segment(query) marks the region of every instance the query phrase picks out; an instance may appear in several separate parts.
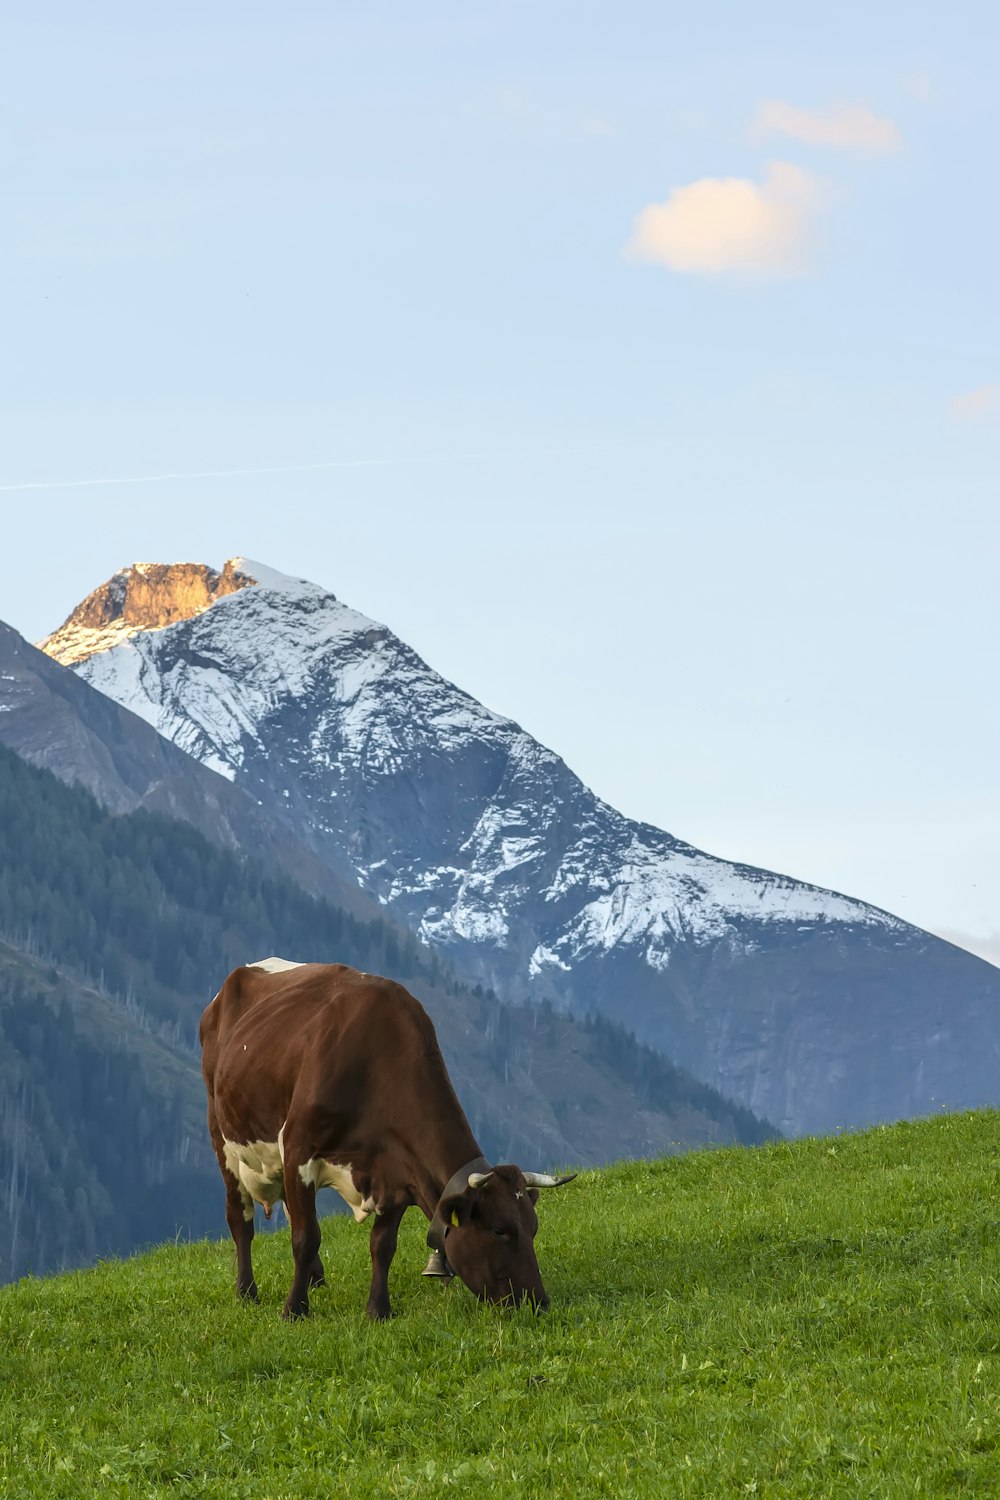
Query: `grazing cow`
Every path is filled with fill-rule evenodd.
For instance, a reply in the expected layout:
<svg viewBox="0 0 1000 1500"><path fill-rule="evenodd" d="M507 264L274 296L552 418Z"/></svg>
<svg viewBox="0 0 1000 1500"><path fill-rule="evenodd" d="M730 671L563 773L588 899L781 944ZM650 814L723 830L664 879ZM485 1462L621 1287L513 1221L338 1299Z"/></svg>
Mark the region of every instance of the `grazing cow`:
<svg viewBox="0 0 1000 1500"><path fill-rule="evenodd" d="M367 1311L374 1320L390 1317L388 1274L403 1213L415 1203L431 1221L427 1239L431 1254L424 1275L448 1278L456 1274L482 1301L549 1306L534 1251L537 1191L569 1181L504 1165L491 1167L482 1155L450 1082L431 1021L419 1003L399 984L340 965L296 964L274 957L234 970L203 1014L200 1031L210 1134L226 1186L228 1223L237 1249L237 1291L242 1298L258 1299L251 1258L255 1201L269 1217L275 1203L283 1199L291 1225L294 1275L283 1316L307 1315L310 1288L324 1284L315 1200L318 1187L335 1187L360 1221L375 1215L371 1236L372 1279Z"/></svg>

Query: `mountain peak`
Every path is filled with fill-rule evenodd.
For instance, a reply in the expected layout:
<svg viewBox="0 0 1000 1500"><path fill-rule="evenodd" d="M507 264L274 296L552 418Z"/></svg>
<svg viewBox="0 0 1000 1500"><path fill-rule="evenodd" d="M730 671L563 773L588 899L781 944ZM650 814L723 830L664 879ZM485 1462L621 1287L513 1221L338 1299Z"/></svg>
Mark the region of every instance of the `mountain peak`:
<svg viewBox="0 0 1000 1500"><path fill-rule="evenodd" d="M246 584L255 585L263 589L288 594L318 593L325 594L330 593L308 580L287 575L263 563L241 556L227 559L223 572L229 568Z"/></svg>
<svg viewBox="0 0 1000 1500"><path fill-rule="evenodd" d="M200 562L135 562L120 569L84 599L57 630L38 643L40 649L64 665L72 665L143 632L161 630L204 613L219 600L251 586L292 595L314 590L315 586L283 574L265 565L240 556L228 559L220 571Z"/></svg>

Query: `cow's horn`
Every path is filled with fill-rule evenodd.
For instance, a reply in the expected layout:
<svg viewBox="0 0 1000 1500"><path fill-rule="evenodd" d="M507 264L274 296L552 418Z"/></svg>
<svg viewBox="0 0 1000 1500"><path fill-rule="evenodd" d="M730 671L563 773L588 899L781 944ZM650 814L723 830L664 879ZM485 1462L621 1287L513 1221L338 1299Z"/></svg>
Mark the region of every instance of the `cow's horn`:
<svg viewBox="0 0 1000 1500"><path fill-rule="evenodd" d="M573 1173L559 1177L527 1171L522 1173L529 1187L540 1188L554 1188L565 1184L573 1180L577 1174Z"/></svg>
<svg viewBox="0 0 1000 1500"><path fill-rule="evenodd" d="M468 1180L468 1186L474 1189L479 1187L489 1179L493 1175L492 1172L480 1173L474 1172L469 1175Z"/></svg>

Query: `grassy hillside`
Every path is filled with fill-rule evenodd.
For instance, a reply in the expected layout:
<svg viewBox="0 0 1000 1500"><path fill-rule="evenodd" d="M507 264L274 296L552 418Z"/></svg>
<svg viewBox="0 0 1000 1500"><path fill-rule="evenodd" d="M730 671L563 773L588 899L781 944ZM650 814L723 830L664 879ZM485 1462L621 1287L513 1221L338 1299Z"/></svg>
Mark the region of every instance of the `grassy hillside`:
<svg viewBox="0 0 1000 1500"><path fill-rule="evenodd" d="M482 1310L458 1284L444 1290L421 1279L423 1222L409 1214L393 1273L398 1318L383 1327L366 1324L367 1234L348 1220L327 1221L324 1232L330 1287L315 1294L311 1321L288 1327L278 1317L291 1266L286 1234L257 1240L260 1308L235 1305L230 1246L213 1242L166 1248L144 1258L0 1290L0 1494L7 1496L241 1496L288 1500L334 1495L440 1497L442 1493L639 1497L994 1495L1000 1488L1000 1115L991 1112L885 1127L863 1135L709 1152L591 1172L541 1203L540 1259L554 1306L547 1318Z"/></svg>

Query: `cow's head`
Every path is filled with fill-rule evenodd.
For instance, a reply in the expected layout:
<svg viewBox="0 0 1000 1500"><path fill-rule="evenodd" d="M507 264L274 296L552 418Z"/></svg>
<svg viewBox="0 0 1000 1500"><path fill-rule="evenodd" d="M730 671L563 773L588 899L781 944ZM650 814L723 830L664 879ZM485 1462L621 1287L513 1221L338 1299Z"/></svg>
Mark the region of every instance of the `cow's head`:
<svg viewBox="0 0 1000 1500"><path fill-rule="evenodd" d="M540 1189L561 1186L576 1174L558 1178L524 1171L513 1165L502 1165L484 1173L472 1172L464 1188L444 1195L437 1210L444 1227L444 1253L451 1268L481 1301L519 1306L526 1299L543 1311L549 1304L533 1248L538 1222L535 1206Z"/></svg>

